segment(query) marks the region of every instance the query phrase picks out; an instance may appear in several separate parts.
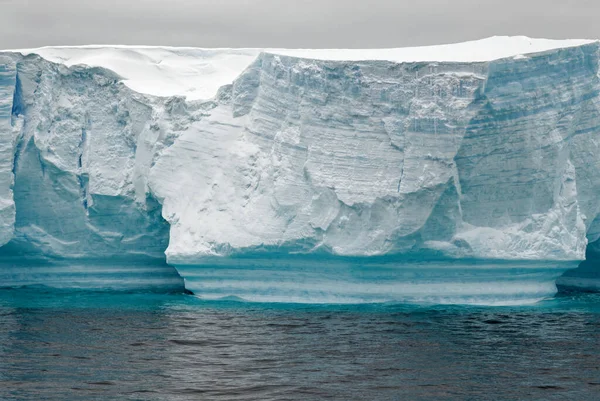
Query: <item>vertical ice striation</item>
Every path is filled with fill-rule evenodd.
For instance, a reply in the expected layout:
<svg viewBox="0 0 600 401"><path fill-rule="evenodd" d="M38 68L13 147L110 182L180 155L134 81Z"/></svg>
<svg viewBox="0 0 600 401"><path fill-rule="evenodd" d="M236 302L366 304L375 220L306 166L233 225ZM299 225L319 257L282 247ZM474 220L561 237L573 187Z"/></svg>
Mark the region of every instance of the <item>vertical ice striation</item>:
<svg viewBox="0 0 600 401"><path fill-rule="evenodd" d="M585 218L588 226L598 213L598 202L592 194L599 183L597 162L590 163L582 153L589 153L589 146L595 146L594 137L598 131L598 47L589 45L516 60L502 60L491 63L484 95L476 101L479 111L470 124L456 159L461 182L463 221L468 228L458 237L472 244L478 243L479 253L501 258L582 259L585 251Z"/></svg>
<svg viewBox="0 0 600 401"><path fill-rule="evenodd" d="M4 56L0 56L0 246L5 244L12 239L15 219L15 205L13 199L12 187L14 179L13 170L13 160L14 162L16 131L15 126L20 124L20 120L13 121L13 98L15 97L17 69L16 64L11 57Z"/></svg>

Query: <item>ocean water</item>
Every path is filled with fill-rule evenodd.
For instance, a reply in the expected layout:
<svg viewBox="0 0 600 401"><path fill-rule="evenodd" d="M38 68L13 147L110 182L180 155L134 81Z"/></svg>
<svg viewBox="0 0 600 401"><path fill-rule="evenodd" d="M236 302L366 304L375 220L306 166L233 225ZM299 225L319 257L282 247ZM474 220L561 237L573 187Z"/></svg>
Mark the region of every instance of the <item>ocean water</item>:
<svg viewBox="0 0 600 401"><path fill-rule="evenodd" d="M600 400L600 294L564 293L551 300L527 307L486 307L406 305L314 305L256 304L231 301L209 302L184 294L81 292L53 291L42 288L0 290L0 400L560 400Z"/></svg>

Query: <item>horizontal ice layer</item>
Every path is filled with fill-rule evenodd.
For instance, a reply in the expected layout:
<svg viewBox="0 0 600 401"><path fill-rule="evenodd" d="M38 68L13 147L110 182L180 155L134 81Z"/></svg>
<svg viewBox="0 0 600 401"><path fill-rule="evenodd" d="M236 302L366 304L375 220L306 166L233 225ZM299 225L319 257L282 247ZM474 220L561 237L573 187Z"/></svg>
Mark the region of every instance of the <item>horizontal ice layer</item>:
<svg viewBox="0 0 600 401"><path fill-rule="evenodd" d="M232 279L238 285L230 295L260 299L259 277L281 276L282 289L312 299L331 290L332 298L344 299L341 289L348 288L348 299L425 300L439 292L443 274L448 274L446 300L472 302L478 297L490 301L504 291L503 303L539 299L553 293L556 273L584 257L586 244L600 239L598 194L600 189L598 90L599 42L534 40L521 38L502 38L430 48L361 51L143 48L119 47L48 48L26 52L39 54L4 53L1 99L11 110L9 122L0 119L0 133L10 141L1 192L14 211L3 219L8 245L0 250L6 257L19 255L48 262L86 260L151 259L158 265L164 263L165 248L168 262L176 266L199 296L224 295ZM351 275L351 258L389 257L396 273L378 290L377 277L354 283ZM331 269L328 259L336 260L334 270L347 285L336 286L326 280L319 288L294 276L305 254L323 257L313 268ZM245 254L268 262L274 254L287 255L267 272L240 271ZM404 266L405 255L423 260L424 279L413 292L404 284L415 265ZM201 285L206 266L220 265L222 287L210 291ZM486 274L461 267L462 260L496 260ZM426 267L431 259L446 259L448 266ZM464 282L452 279L463 270L473 276ZM523 275L522 262L541 264ZM247 288L242 288L237 276L248 275Z"/></svg>
<svg viewBox="0 0 600 401"><path fill-rule="evenodd" d="M534 303L553 296L556 291L555 281L566 270L576 266L577 262L535 261L510 262L489 260L404 260L392 257L358 258L346 258L321 256L289 257L282 255L272 255L268 259L257 255L248 255L238 258L208 258L199 266L185 265L177 266L180 273L185 277L186 287L205 300L234 299L256 302L309 303L374 303L397 302L419 303L503 305Z"/></svg>
<svg viewBox="0 0 600 401"><path fill-rule="evenodd" d="M82 289L124 291L134 290L138 291L183 292L183 280L172 266L149 259L139 258L125 259L113 258L88 260L84 259L70 260L32 260L24 258L5 258L0 258L0 282L2 287L45 287L69 289Z"/></svg>
<svg viewBox="0 0 600 401"><path fill-rule="evenodd" d="M590 262L584 261L578 268L567 272L557 280L558 289L596 292L600 292L600 263L597 261Z"/></svg>
<svg viewBox="0 0 600 401"><path fill-rule="evenodd" d="M598 248L599 242L589 244L586 253L586 260L581 263L577 269L568 271L556 281L559 289L572 290L579 290L596 292L600 292L600 253Z"/></svg>

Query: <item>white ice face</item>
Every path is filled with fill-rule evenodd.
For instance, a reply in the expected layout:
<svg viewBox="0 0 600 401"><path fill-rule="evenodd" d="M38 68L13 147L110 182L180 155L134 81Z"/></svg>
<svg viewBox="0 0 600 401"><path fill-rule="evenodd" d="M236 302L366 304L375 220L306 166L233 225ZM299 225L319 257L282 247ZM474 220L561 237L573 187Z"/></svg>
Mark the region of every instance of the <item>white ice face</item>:
<svg viewBox="0 0 600 401"><path fill-rule="evenodd" d="M139 257L161 260L166 252L168 262L187 272L210 259L271 254L315 254L336 258L404 256L439 259L485 259L523 261L576 261L584 259L586 244L600 238L600 167L597 135L600 125L597 41L554 41L498 37L476 42L415 49L361 50L193 49L109 47L49 48L0 54L0 178L0 239L6 253L36 257L133 260Z"/></svg>

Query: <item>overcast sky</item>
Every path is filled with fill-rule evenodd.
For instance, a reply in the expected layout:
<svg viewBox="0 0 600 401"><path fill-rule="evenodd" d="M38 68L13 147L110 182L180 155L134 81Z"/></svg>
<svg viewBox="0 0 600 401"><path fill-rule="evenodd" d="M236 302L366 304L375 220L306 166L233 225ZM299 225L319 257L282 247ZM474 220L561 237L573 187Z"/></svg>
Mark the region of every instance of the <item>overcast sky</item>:
<svg viewBox="0 0 600 401"><path fill-rule="evenodd" d="M304 0L14 0L0 0L0 49L61 45L94 44L136 44L211 47L368 48L381 47L394 47L456 42L496 35L522 35L552 38L600 38L600 0Z"/></svg>

